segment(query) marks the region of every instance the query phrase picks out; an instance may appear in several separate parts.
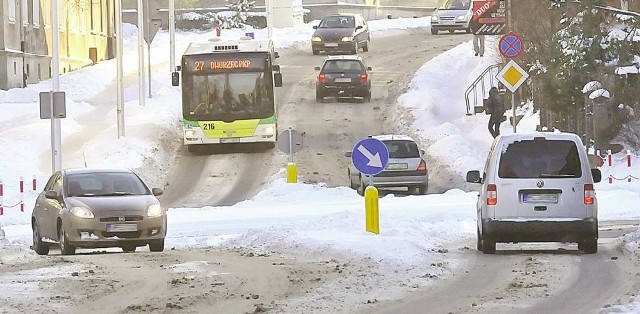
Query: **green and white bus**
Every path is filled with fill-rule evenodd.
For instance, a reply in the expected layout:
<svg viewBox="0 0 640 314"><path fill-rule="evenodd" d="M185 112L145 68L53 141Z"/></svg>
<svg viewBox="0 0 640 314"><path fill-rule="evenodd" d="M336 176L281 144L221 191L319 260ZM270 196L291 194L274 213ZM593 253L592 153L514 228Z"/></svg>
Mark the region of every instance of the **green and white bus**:
<svg viewBox="0 0 640 314"><path fill-rule="evenodd" d="M274 63L279 54L274 51L273 43L269 40L255 40L248 38L242 38L238 40L213 40L202 43L191 43L183 54L181 64L177 69L182 75L182 85L183 140L189 151L193 152L204 145L212 145L232 143L246 143L268 148L275 147L277 135L277 109L274 88L282 86L282 77L279 66ZM179 72L173 72L172 85L176 86L180 85Z"/></svg>

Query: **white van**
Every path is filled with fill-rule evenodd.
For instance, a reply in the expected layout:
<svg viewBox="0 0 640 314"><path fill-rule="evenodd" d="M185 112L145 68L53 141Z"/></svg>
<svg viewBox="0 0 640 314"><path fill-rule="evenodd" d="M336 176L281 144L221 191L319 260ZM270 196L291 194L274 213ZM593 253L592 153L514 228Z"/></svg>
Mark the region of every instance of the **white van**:
<svg viewBox="0 0 640 314"><path fill-rule="evenodd" d="M453 34L457 30L461 30L467 33L471 32L469 25L473 14L472 11L472 0L443 0L431 17L431 33L436 35L440 31L448 31Z"/></svg>
<svg viewBox="0 0 640 314"><path fill-rule="evenodd" d="M467 172L467 182L482 184L477 205L477 249L488 255L495 252L497 242L577 242L579 250L591 254L596 253L598 234L597 203L593 184L601 181L601 173L599 169L591 169L586 151L579 137L575 134L558 132L550 133L517 133L498 136L494 141L488 155L482 175L476 170Z"/></svg>

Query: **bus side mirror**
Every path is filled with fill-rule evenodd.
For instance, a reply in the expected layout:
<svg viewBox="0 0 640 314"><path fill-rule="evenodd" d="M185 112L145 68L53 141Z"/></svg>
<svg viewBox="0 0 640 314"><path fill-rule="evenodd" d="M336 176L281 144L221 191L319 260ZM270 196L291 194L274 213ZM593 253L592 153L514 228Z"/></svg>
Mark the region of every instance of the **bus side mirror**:
<svg viewBox="0 0 640 314"><path fill-rule="evenodd" d="M279 72L280 70L280 65L273 65L272 68L274 72Z"/></svg>
<svg viewBox="0 0 640 314"><path fill-rule="evenodd" d="M282 74L280 73L275 73L274 76L274 85L277 87L282 87Z"/></svg>
<svg viewBox="0 0 640 314"><path fill-rule="evenodd" d="M171 76L172 86L179 86L180 77L179 76L179 72L172 72L172 78Z"/></svg>

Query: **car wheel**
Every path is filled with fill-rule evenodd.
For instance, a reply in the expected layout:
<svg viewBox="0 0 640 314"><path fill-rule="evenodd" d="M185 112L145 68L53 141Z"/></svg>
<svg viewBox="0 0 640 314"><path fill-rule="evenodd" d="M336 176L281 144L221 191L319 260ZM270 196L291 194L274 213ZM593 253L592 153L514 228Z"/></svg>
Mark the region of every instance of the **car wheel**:
<svg viewBox="0 0 640 314"><path fill-rule="evenodd" d="M588 239L590 240L586 240L578 242L578 249L582 251L587 254L593 254L597 253L597 239Z"/></svg>
<svg viewBox="0 0 640 314"><path fill-rule="evenodd" d="M74 246L70 245L67 238L66 233L63 226L59 226L59 240L60 250L62 255L71 255L75 254L76 249Z"/></svg>
<svg viewBox="0 0 640 314"><path fill-rule="evenodd" d="M123 251L124 252L128 253L135 252L137 247L132 245L126 245L128 246L123 246L121 247Z"/></svg>
<svg viewBox="0 0 640 314"><path fill-rule="evenodd" d="M438 30L436 29L431 28L431 34L436 35L438 34Z"/></svg>
<svg viewBox="0 0 640 314"><path fill-rule="evenodd" d="M50 249L48 244L43 243L40 235L38 226L34 223L32 227L33 235L33 250L39 255L46 255L48 254Z"/></svg>
<svg viewBox="0 0 640 314"><path fill-rule="evenodd" d="M322 103L324 100L324 96L320 91L316 90L316 102L318 102Z"/></svg>
<svg viewBox="0 0 640 314"><path fill-rule="evenodd" d="M152 252L162 252L164 249L164 237L163 239L155 240L154 241L149 243L149 250Z"/></svg>
<svg viewBox="0 0 640 314"><path fill-rule="evenodd" d="M357 191L358 195L363 196L364 196L365 191L366 187L363 181L362 182L362 177L359 177L359 186L357 187Z"/></svg>
<svg viewBox="0 0 640 314"><path fill-rule="evenodd" d="M368 39L364 44L362 48L363 52L367 52L369 51L368 47L369 43Z"/></svg>
<svg viewBox="0 0 640 314"><path fill-rule="evenodd" d="M353 55L357 54L358 48L358 44L357 42L355 43L354 44L351 50L351 54L355 54Z"/></svg>
<svg viewBox="0 0 640 314"><path fill-rule="evenodd" d="M418 187L418 194L421 195L425 195L427 194L428 186L428 185L424 184L426 185L422 185Z"/></svg>
<svg viewBox="0 0 640 314"><path fill-rule="evenodd" d="M348 170L348 177L350 185L350 188L356 190L357 190L358 186L355 184L351 175L350 170Z"/></svg>
<svg viewBox="0 0 640 314"><path fill-rule="evenodd" d="M452 34L456 31L453 30L449 30L449 33Z"/></svg>
<svg viewBox="0 0 640 314"><path fill-rule="evenodd" d="M468 28L464 31L468 34L472 33L471 32L471 29L469 28Z"/></svg>
<svg viewBox="0 0 640 314"><path fill-rule="evenodd" d="M319 50L312 50L313 55L319 55Z"/></svg>

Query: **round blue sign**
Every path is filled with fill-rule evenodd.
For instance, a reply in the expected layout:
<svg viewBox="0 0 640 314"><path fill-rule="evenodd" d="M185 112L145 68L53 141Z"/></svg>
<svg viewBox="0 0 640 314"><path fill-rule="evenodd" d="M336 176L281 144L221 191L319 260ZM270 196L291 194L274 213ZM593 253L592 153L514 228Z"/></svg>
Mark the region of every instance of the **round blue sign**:
<svg viewBox="0 0 640 314"><path fill-rule="evenodd" d="M352 153L352 161L357 170L364 174L371 175L377 174L383 171L387 164L389 159L388 149L382 141L374 138L366 138L359 141L354 147Z"/></svg>
<svg viewBox="0 0 640 314"><path fill-rule="evenodd" d="M514 58L518 56L524 49L524 44L521 38L513 32L509 32L501 37L499 41L499 50L502 55L508 58Z"/></svg>

